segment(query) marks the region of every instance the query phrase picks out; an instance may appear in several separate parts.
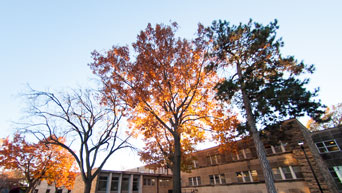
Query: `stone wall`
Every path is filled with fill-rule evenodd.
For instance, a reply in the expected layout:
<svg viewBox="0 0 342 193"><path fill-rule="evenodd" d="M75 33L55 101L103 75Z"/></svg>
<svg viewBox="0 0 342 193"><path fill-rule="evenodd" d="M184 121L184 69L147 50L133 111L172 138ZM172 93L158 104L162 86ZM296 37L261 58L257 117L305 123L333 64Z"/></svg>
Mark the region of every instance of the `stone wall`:
<svg viewBox="0 0 342 193"><path fill-rule="evenodd" d="M82 179L82 176L80 175L78 175L75 180L74 188L73 189L71 193L84 193L84 183ZM92 184L91 193L95 193L97 182L97 177L93 180Z"/></svg>
<svg viewBox="0 0 342 193"><path fill-rule="evenodd" d="M307 183L311 192L314 193L319 193L321 192L319 188L318 183L319 183L324 193L336 193L337 191L332 178L329 172L326 163L322 159L311 137L311 133L302 125L295 119L296 124L293 125L291 132L294 133L292 141L293 150L293 154L300 164L304 175L305 180ZM304 140L303 149L295 142L299 142ZM310 167L309 162L312 166L314 173L312 171ZM316 175L318 182L317 184L314 174ZM305 157L304 150L306 154L308 159L308 161Z"/></svg>
<svg viewBox="0 0 342 193"><path fill-rule="evenodd" d="M239 152L220 152L218 146L197 152L194 155L197 160L197 168L193 168L191 173L182 173L182 186L184 190L194 188L199 190L199 192L224 192L224 190L228 190L233 193L246 188L243 192L266 192L263 174L252 143L249 142L242 145L236 145L240 148L244 148L248 147L251 151L248 158L237 160L232 159L233 154L239 154ZM287 167L292 166L299 168L303 174L303 178L276 181L276 185L278 192L289 193L296 193L309 192L316 193L320 192L317 182L301 147L298 143L304 142L303 146L309 160L317 177L321 187L325 193L335 193L336 189L330 180L331 176L328 171L327 166L321 158L311 138L310 132L296 119L292 119L284 122L283 126L279 132L275 132L278 136L271 136L274 140L278 137L284 145L278 147L272 146L273 154L268 154L268 158L271 168ZM242 171L247 171L249 170L256 170L258 175L258 180L253 183L244 183L238 182L237 172ZM224 174L225 178L225 184L210 185L209 175ZM201 185L190 187L188 179L197 176L201 176ZM218 164L209 164L209 157L217 154L222 155ZM270 151L271 146L268 142L264 140L265 147ZM342 142L342 133L340 136ZM338 154L342 156L341 152ZM281 152L278 151L282 148Z"/></svg>

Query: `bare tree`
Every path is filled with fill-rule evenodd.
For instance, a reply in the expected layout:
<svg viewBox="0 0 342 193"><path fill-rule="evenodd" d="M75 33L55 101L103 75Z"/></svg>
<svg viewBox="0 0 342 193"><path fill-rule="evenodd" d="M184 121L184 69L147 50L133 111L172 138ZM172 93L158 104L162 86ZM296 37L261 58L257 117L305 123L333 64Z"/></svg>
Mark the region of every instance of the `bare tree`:
<svg viewBox="0 0 342 193"><path fill-rule="evenodd" d="M117 151L124 148L134 148L128 141L130 136L124 133L119 127L119 123L123 116L126 108L124 104L115 96L111 96L110 100L106 100L106 103L111 103L110 108L107 107L110 105L103 105L101 101L103 97L102 93L92 90L74 90L70 93L59 93L58 96L50 92L35 91L37 90L32 90L26 95L29 102L29 115L32 118L25 128L26 132L30 132L36 137L41 140L45 140L47 143L57 145L62 147L69 151L75 159L79 167L84 184L84 193L90 193L92 182L99 173L109 158ZM104 159L97 159L100 157ZM122 139L120 136L124 136Z"/></svg>

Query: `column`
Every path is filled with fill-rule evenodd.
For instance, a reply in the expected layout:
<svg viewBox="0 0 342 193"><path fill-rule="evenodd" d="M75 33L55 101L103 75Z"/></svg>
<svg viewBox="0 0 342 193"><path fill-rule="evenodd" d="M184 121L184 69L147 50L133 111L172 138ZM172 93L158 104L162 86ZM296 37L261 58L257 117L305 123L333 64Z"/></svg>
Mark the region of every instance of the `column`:
<svg viewBox="0 0 342 193"><path fill-rule="evenodd" d="M106 189L106 193L110 193L111 185L112 177L112 173L110 172L108 177L107 180Z"/></svg>
<svg viewBox="0 0 342 193"><path fill-rule="evenodd" d="M122 177L122 173L120 173L118 185L118 193L121 193Z"/></svg>
<svg viewBox="0 0 342 193"><path fill-rule="evenodd" d="M132 193L133 191L133 174L131 174L129 180L129 182L128 193Z"/></svg>
<svg viewBox="0 0 342 193"><path fill-rule="evenodd" d="M282 178L284 181L286 178L282 170L282 167L278 167Z"/></svg>

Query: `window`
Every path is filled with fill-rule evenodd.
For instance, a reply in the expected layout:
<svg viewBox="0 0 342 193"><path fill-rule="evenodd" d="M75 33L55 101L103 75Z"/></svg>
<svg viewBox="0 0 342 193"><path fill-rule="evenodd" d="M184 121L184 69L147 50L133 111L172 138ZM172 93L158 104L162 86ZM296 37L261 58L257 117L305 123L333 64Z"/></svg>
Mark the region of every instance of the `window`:
<svg viewBox="0 0 342 193"><path fill-rule="evenodd" d="M220 155L216 154L217 155L210 155L207 157L207 161L209 165L216 165L220 163Z"/></svg>
<svg viewBox="0 0 342 193"><path fill-rule="evenodd" d="M128 191L129 186L129 182L130 176L128 175L123 175L122 180L122 182L121 187L122 191Z"/></svg>
<svg viewBox="0 0 342 193"><path fill-rule="evenodd" d="M242 150L239 150L238 153L238 158L239 160L247 158L246 157L245 152L242 148Z"/></svg>
<svg viewBox="0 0 342 193"><path fill-rule="evenodd" d="M57 192L55 193L62 193L64 191L61 189L57 189Z"/></svg>
<svg viewBox="0 0 342 193"><path fill-rule="evenodd" d="M213 175L209 175L210 183L211 184L224 184L226 183L225 176L224 174L217 174Z"/></svg>
<svg viewBox="0 0 342 193"><path fill-rule="evenodd" d="M249 182L253 182L258 181L257 171L255 170L249 170L251 171L246 171L236 172L236 174L238 182L244 183Z"/></svg>
<svg viewBox="0 0 342 193"><path fill-rule="evenodd" d="M316 143L316 147L317 147L319 152L321 153L325 153L332 152L340 151L340 149L335 140L329 140L325 141L319 142Z"/></svg>
<svg viewBox="0 0 342 193"><path fill-rule="evenodd" d="M47 188L46 193L50 193L50 189L48 189Z"/></svg>
<svg viewBox="0 0 342 193"><path fill-rule="evenodd" d="M244 149L245 155L246 160L247 159L252 158L252 153L250 149L248 148L246 149Z"/></svg>
<svg viewBox="0 0 342 193"><path fill-rule="evenodd" d="M266 154L269 155L274 153L273 149L275 148L271 148L274 146L269 146L271 147L265 147Z"/></svg>
<svg viewBox="0 0 342 193"><path fill-rule="evenodd" d="M197 186L201 185L201 180L200 176L196 176L198 177L190 177L189 180L189 186Z"/></svg>
<svg viewBox="0 0 342 193"><path fill-rule="evenodd" d="M292 166L293 171L297 179L300 178L300 179L303 178L304 178L304 177L299 166Z"/></svg>
<svg viewBox="0 0 342 193"><path fill-rule="evenodd" d="M71 190L68 190L68 193L71 193Z"/></svg>
<svg viewBox="0 0 342 193"><path fill-rule="evenodd" d="M282 169L285 179L293 179L294 178L289 167L290 166L286 166L282 167Z"/></svg>
<svg viewBox="0 0 342 193"><path fill-rule="evenodd" d="M143 181L143 185L146 186L154 186L155 184L155 179L149 178L144 178Z"/></svg>
<svg viewBox="0 0 342 193"><path fill-rule="evenodd" d="M138 176L134 176L133 179L133 191L138 191L139 180Z"/></svg>
<svg viewBox="0 0 342 193"><path fill-rule="evenodd" d="M232 159L233 161L247 159L252 157L252 154L250 149L248 148L246 149L241 149L231 153Z"/></svg>
<svg viewBox="0 0 342 193"><path fill-rule="evenodd" d="M105 176L100 176L99 178L98 187L98 191L106 191L107 179L109 177Z"/></svg>
<svg viewBox="0 0 342 193"><path fill-rule="evenodd" d="M231 152L231 156L233 161L239 160L240 158L239 159L239 154L236 152Z"/></svg>
<svg viewBox="0 0 342 193"><path fill-rule="evenodd" d="M250 174L252 178L252 181L255 182L259 181L258 180L257 170L256 172L256 170L252 170L251 169Z"/></svg>
<svg viewBox="0 0 342 193"><path fill-rule="evenodd" d="M220 174L220 180L221 184L226 184L225 175L224 174Z"/></svg>
<svg viewBox="0 0 342 193"><path fill-rule="evenodd" d="M160 186L169 186L170 184L170 180L168 179L160 179L159 182Z"/></svg>
<svg viewBox="0 0 342 193"><path fill-rule="evenodd" d="M339 191L342 191L342 166L335 166L331 168L329 168L329 170L331 174L334 179L336 185Z"/></svg>
<svg viewBox="0 0 342 193"><path fill-rule="evenodd" d="M265 147L266 154L274 154L286 152L286 149L287 143L281 143L281 141L279 145L270 145L269 147Z"/></svg>
<svg viewBox="0 0 342 193"><path fill-rule="evenodd" d="M198 162L198 160L193 160L193 168L198 168L199 167Z"/></svg>
<svg viewBox="0 0 342 193"><path fill-rule="evenodd" d="M119 176L112 176L111 187L111 191L118 191Z"/></svg>
<svg viewBox="0 0 342 193"><path fill-rule="evenodd" d="M283 179L280 171L280 168L272 168L273 175L275 180L282 180Z"/></svg>
<svg viewBox="0 0 342 193"><path fill-rule="evenodd" d="M283 167L272 168L273 175L276 181L277 180L285 180L294 179L303 178L303 174L302 174L299 166L281 166Z"/></svg>
<svg viewBox="0 0 342 193"><path fill-rule="evenodd" d="M242 175L243 175L242 172L236 172L236 174L238 182L243 182L244 181Z"/></svg>
<svg viewBox="0 0 342 193"><path fill-rule="evenodd" d="M198 160L192 160L192 163L188 165L188 168L191 169L199 168L199 164ZM208 158L208 164L212 165L210 163L210 159L208 155L207 160Z"/></svg>
<svg viewBox="0 0 342 193"><path fill-rule="evenodd" d="M282 152L282 149L280 145L275 145L277 146L273 146L274 151L274 155L276 153L278 153Z"/></svg>

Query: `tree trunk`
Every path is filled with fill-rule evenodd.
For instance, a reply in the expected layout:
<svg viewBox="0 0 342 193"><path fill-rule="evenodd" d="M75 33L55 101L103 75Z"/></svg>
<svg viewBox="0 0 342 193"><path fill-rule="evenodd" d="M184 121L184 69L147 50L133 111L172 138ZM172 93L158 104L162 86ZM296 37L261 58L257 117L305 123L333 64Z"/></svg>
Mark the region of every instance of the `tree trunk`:
<svg viewBox="0 0 342 193"><path fill-rule="evenodd" d="M274 180L272 172L272 170L267 159L264 146L261 140L260 141L260 136L258 131L256 125L255 119L252 113L251 104L249 99L244 89L242 73L239 63L237 66L237 70L240 81L242 82L241 89L242 94L243 102L247 117L247 122L251 132L252 132L252 137L256 148L256 152L258 156L264 176L266 186L268 193L277 193L277 191L275 187Z"/></svg>
<svg viewBox="0 0 342 193"><path fill-rule="evenodd" d="M25 191L25 193L31 193L32 191L32 187L29 186Z"/></svg>
<svg viewBox="0 0 342 193"><path fill-rule="evenodd" d="M31 182L27 183L30 185L28 187L25 191L25 193L32 193L34 189L36 184L35 184Z"/></svg>
<svg viewBox="0 0 342 193"><path fill-rule="evenodd" d="M177 134L174 136L175 146L174 154L173 163L174 161L172 170L173 174L173 193L181 193L181 170L180 172L181 164L181 151L180 136Z"/></svg>
<svg viewBox="0 0 342 193"><path fill-rule="evenodd" d="M92 184L92 181L91 180L87 180L85 181L84 182L84 193L90 193Z"/></svg>

